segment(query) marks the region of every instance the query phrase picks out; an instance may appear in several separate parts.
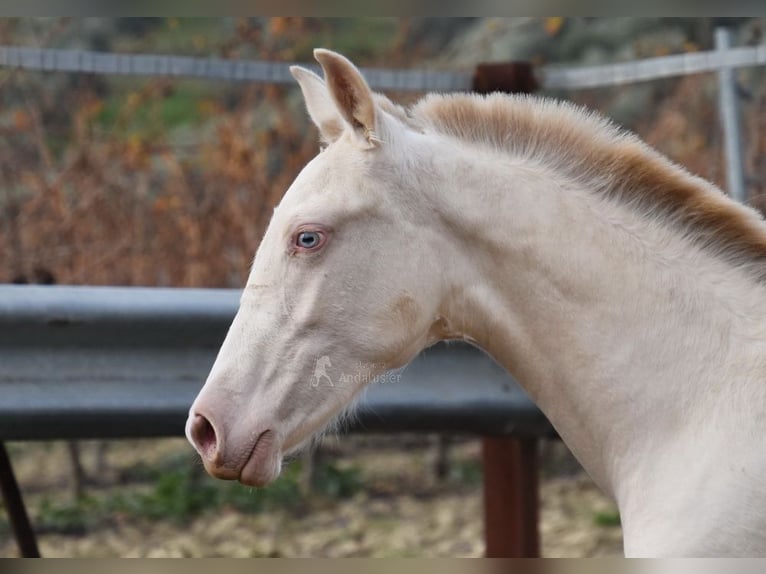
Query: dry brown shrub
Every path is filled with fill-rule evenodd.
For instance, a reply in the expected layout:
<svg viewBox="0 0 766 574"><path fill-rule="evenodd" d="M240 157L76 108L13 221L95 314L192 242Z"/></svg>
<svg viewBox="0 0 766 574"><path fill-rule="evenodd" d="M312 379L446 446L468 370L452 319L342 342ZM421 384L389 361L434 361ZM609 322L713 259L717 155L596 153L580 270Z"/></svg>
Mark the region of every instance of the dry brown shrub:
<svg viewBox="0 0 766 574"><path fill-rule="evenodd" d="M97 81L80 75L63 94L45 89L47 81L17 72L0 76L0 92L15 89L18 96L13 105L0 113L0 282L34 277L44 271L51 272L59 283L241 287L273 208L301 167L316 152L315 135L309 129L298 98L289 98L291 88L268 85L231 86L221 90L220 96L201 97L196 107L200 117L191 142L178 143L163 127L159 109L182 83L165 79L136 79L118 112L111 129L105 130L99 120L107 103ZM641 136L690 170L723 185L726 181L712 75L672 80L635 124ZM224 56L283 60L308 59L314 33L326 32L327 21L302 18L276 18L256 26L249 18L238 21L233 35L210 49ZM766 136L766 99L759 76L746 85L755 94L745 104L746 165L752 204L762 209L766 204ZM410 20L404 19L384 64L377 55L375 65L412 66L419 48L408 35ZM586 105L603 109L610 92L593 90L571 95ZM149 118L147 129L130 130L142 113ZM411 93L390 95L409 103L418 96Z"/></svg>
<svg viewBox="0 0 766 574"><path fill-rule="evenodd" d="M243 285L254 252L273 208L299 169L316 151L316 137L301 124L302 110L288 104L286 88L271 86L242 86L232 88L219 99L200 101L198 108L203 120L190 145L173 144L158 115L162 100L172 94L177 82L163 79L139 79L119 110L112 130L104 130L98 121L105 102L96 92L84 89L66 98L74 106L55 127L42 118L49 113L41 90L27 90L20 102L0 119L0 253L4 264L0 268L0 281L34 277L41 269L51 272L60 284L156 285L230 287ZM238 24L236 37L220 50L236 53L237 47L258 41L261 58L280 60L291 36L302 33L301 20L273 21L268 34L248 28L247 20ZM149 118L144 130L128 130L142 112ZM25 84L20 72L6 82ZM57 138L65 141L63 149L51 149Z"/></svg>

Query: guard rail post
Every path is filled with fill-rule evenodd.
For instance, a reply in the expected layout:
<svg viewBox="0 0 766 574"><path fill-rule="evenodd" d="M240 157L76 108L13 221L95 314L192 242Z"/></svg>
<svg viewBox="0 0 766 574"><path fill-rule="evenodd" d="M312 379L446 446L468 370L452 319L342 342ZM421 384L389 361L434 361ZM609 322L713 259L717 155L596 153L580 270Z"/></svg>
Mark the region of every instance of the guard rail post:
<svg viewBox="0 0 766 574"><path fill-rule="evenodd" d="M21 558L36 558L40 556L35 534L30 522L4 442L0 441L0 489L9 520L10 526L18 545Z"/></svg>

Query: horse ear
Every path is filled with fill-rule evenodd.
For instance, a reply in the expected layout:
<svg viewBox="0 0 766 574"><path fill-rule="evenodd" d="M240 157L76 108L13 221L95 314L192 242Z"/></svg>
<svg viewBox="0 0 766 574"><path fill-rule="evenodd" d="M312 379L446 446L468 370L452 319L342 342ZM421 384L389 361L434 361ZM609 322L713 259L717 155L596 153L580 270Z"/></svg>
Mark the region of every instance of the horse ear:
<svg viewBox="0 0 766 574"><path fill-rule="evenodd" d="M327 89L325 82L313 72L299 66L291 66L289 70L300 86L309 115L319 130L321 139L326 143L331 143L339 138L343 131L344 126L343 121L337 110L336 106Z"/></svg>
<svg viewBox="0 0 766 574"><path fill-rule="evenodd" d="M327 87L343 119L353 128L354 132L367 147L374 147L376 140L375 132L376 122L376 114L373 93L358 69L347 59L341 55L325 49L314 49L314 56L323 68Z"/></svg>

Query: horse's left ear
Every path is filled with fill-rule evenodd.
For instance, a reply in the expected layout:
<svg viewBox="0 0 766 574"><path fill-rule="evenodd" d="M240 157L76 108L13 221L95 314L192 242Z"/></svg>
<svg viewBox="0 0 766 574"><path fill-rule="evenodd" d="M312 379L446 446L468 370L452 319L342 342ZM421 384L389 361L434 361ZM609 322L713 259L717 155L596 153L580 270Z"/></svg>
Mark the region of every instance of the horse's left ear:
<svg viewBox="0 0 766 574"><path fill-rule="evenodd" d="M342 135L344 128L344 122L337 110L334 100L330 96L324 81L312 71L298 66L290 66L290 72L298 82L303 94L306 107L310 117L319 130L321 139L326 145L335 141Z"/></svg>
<svg viewBox="0 0 766 574"><path fill-rule="evenodd" d="M344 120L352 127L355 134L366 147L373 147L377 141L375 133L376 125L376 111L372 92L367 83L359 71L350 61L340 54L324 49L314 49L314 56L321 65L324 72L326 85Z"/></svg>

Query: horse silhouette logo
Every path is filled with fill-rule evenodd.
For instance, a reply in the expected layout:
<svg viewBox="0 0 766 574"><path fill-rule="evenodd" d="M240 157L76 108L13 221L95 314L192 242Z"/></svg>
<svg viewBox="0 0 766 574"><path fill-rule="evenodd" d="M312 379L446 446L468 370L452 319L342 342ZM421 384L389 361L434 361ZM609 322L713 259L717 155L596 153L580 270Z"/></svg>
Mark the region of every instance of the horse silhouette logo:
<svg viewBox="0 0 766 574"><path fill-rule="evenodd" d="M325 355L318 358L315 363L314 371L311 382L311 387L318 387L321 379L325 379L330 386L334 386L332 381L325 369L332 366L329 356Z"/></svg>

